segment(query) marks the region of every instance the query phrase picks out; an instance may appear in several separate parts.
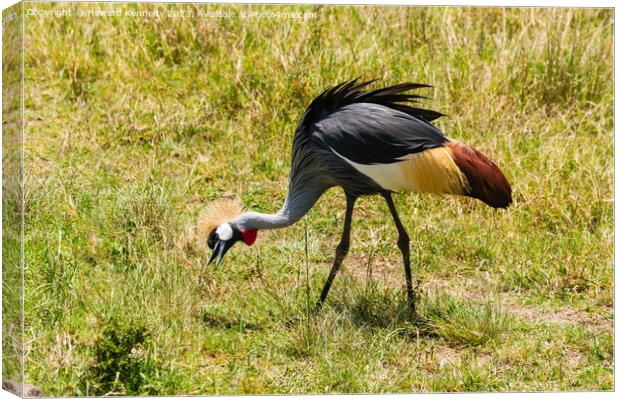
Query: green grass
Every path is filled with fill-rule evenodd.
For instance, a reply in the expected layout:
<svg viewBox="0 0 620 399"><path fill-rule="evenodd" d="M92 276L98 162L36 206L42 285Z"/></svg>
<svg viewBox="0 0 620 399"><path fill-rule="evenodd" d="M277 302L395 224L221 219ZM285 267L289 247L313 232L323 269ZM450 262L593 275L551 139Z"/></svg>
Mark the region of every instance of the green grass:
<svg viewBox="0 0 620 399"><path fill-rule="evenodd" d="M50 395L304 393L341 392L611 390L613 382L613 11L608 9L380 8L367 7L253 6L257 10L287 9L316 12L313 20L93 17L27 17L25 26L26 288L25 315L26 379ZM361 198L354 214L352 249L321 314L309 311L328 273L344 218L344 197L339 189L328 192L302 221L286 230L261 232L254 248L234 247L218 270L205 268L208 252L187 242L186 235L204 204L227 193L239 197L249 209L276 212L286 194L291 140L297 122L311 99L325 88L356 76L381 79L381 84L415 81L433 84L428 106L450 115L436 122L445 133L488 154L506 173L514 188L514 205L506 211L495 211L472 199L410 194L398 195L395 202L411 235L412 262L420 296L420 321L407 318L401 257L387 207L380 198ZM248 10L250 6L204 6L200 8ZM152 6L115 6L144 10ZM38 4L41 9L62 7Z"/></svg>

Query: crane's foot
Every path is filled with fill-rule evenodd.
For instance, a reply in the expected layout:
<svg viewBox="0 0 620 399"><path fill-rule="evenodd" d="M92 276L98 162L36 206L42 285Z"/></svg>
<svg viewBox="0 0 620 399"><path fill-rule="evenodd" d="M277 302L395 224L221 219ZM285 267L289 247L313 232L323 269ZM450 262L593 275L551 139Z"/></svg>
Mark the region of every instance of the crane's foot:
<svg viewBox="0 0 620 399"><path fill-rule="evenodd" d="M407 314L409 318L409 319L413 321L417 319L417 312L416 305L414 297L410 296L408 297L407 310Z"/></svg>
<svg viewBox="0 0 620 399"><path fill-rule="evenodd" d="M407 291L408 307L408 314L409 318L412 322L416 322L420 320L420 316L417 312L417 301L419 297L416 293L418 289L420 283L418 280L415 286L408 287Z"/></svg>
<svg viewBox="0 0 620 399"><path fill-rule="evenodd" d="M409 317L410 321L415 322L419 319L416 307L415 308L415 304L411 303L410 303L408 307L408 319Z"/></svg>

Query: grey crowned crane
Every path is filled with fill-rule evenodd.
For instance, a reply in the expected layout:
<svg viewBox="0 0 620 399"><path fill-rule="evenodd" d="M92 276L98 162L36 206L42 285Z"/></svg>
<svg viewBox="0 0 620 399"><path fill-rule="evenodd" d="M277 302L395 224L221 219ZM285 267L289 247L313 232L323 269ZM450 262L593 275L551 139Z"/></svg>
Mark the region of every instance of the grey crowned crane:
<svg viewBox="0 0 620 399"><path fill-rule="evenodd" d="M327 90L313 100L299 122L293 140L288 194L281 209L272 215L250 211L242 214L240 208L222 203L202 214L197 225L198 233L207 238L207 244L213 251L209 264L215 260L217 266L227 251L239 240L252 246L259 230L283 228L292 225L308 212L325 191L335 186L343 187L346 198L346 210L342 234L329 275L317 303L318 308L323 304L341 264L349 249L352 217L356 199L362 195L379 194L385 199L398 232L398 246L402 254L406 279L406 287L410 309L415 315L415 301L410 264L409 237L399 217L392 198L392 192L405 191L459 195L473 197L495 208L506 208L512 202L510 185L498 167L481 153L464 144L448 138L430 122L444 114L411 106L416 100L424 97L406 92L431 86L414 83L405 83L369 91L362 90L374 81L359 83L354 79Z"/></svg>

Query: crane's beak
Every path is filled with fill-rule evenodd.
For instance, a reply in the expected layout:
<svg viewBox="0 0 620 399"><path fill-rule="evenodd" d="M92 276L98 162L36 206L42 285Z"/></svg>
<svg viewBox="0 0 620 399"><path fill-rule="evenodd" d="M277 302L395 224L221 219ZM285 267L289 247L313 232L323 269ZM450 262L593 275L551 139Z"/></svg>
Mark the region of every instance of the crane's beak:
<svg viewBox="0 0 620 399"><path fill-rule="evenodd" d="M233 246L234 240L222 241L221 240L216 242L215 246L213 248L213 252L211 256L207 265L208 267L216 259L215 267L217 268L222 260L226 252Z"/></svg>

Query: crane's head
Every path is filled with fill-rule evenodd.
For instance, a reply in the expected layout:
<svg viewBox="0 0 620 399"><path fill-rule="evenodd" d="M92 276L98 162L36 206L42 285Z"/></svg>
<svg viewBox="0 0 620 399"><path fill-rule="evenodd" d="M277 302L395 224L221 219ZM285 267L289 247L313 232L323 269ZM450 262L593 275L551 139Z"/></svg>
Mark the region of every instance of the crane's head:
<svg viewBox="0 0 620 399"><path fill-rule="evenodd" d="M240 229L232 223L224 222L210 232L207 240L207 244L213 251L213 252L208 263L209 266L215 259L217 268L225 253L237 242L242 240L244 242L249 246L253 244L257 235L257 230L252 229L248 230Z"/></svg>
<svg viewBox="0 0 620 399"><path fill-rule="evenodd" d="M209 260L208 265L215 262L216 268L223 258L226 252L238 241L242 241L249 246L253 244L256 239L257 234L257 230L251 229L242 229L235 225L233 219L241 213L242 209L241 205L236 200L223 199L214 202L207 207L200 213L196 227L198 236L203 239L206 237L208 247L213 250L212 254Z"/></svg>

